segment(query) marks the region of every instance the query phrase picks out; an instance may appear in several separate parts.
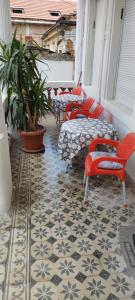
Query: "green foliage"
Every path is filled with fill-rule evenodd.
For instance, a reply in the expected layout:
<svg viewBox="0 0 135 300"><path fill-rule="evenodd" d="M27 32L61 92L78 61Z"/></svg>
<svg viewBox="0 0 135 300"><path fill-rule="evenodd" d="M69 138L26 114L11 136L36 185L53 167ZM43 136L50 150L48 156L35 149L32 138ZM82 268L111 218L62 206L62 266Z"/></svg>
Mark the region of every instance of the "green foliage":
<svg viewBox="0 0 135 300"><path fill-rule="evenodd" d="M0 80L2 88L6 88L8 97L7 112L10 117L11 122L14 128L17 128L23 130L36 130L38 124L39 118L44 117L47 112L51 111L45 92L45 78L43 81L37 67L38 57L38 52L34 53L28 46L23 44L22 40L21 38L19 42L16 38L16 31L13 36L12 41L8 44L0 41Z"/></svg>

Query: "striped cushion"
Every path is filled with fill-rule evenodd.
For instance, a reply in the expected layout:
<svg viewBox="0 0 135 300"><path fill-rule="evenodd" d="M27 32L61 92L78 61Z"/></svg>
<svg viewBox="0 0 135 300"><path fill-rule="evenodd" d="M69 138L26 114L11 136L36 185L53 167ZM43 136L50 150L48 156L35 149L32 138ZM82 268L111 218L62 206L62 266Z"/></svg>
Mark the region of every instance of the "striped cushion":
<svg viewBox="0 0 135 300"><path fill-rule="evenodd" d="M123 168L123 165L119 163L115 162L105 161L101 162L100 162L98 166L98 168L107 169L119 169ZM91 156L92 160L96 159L97 158L105 156L110 157L116 157L116 153L114 152L108 153L110 152L95 151L94 152L90 152L89 155Z"/></svg>

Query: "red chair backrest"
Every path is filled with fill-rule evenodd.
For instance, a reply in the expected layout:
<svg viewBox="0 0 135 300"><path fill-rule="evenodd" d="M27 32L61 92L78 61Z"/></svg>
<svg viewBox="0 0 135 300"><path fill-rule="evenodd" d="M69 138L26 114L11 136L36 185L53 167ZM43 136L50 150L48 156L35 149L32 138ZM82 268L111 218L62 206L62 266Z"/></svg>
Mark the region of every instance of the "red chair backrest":
<svg viewBox="0 0 135 300"><path fill-rule="evenodd" d="M119 144L118 149L117 147L117 152L118 156L119 156L127 160L132 154L135 150L135 133L133 132L134 133L130 133L125 136L121 141Z"/></svg>
<svg viewBox="0 0 135 300"><path fill-rule="evenodd" d="M81 95L82 89L81 87L75 87L74 89L73 87L72 94L77 95Z"/></svg>
<svg viewBox="0 0 135 300"><path fill-rule="evenodd" d="M90 111L89 110L91 106L92 106L95 101L93 98L88 98L84 103L82 109Z"/></svg>
<svg viewBox="0 0 135 300"><path fill-rule="evenodd" d="M91 114L92 114L92 118L96 118L95 119L99 118L99 117L103 111L104 109L104 107L102 105L98 104L95 108Z"/></svg>

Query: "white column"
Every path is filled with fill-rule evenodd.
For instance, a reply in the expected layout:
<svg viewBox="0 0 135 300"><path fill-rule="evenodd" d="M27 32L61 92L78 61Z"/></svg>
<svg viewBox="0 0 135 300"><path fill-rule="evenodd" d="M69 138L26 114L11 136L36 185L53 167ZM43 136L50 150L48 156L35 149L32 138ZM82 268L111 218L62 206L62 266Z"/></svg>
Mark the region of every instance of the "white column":
<svg viewBox="0 0 135 300"><path fill-rule="evenodd" d="M0 93L0 214L6 213L5 212L9 209L11 201L12 191L11 170L9 153L8 137L7 131L4 118L4 114L2 100L1 91ZM0 0L0 40L7 42L10 40L11 36L11 28L10 13L10 9L9 0Z"/></svg>
<svg viewBox="0 0 135 300"><path fill-rule="evenodd" d="M78 0L77 3L77 18L76 35L76 43L75 60L75 80L76 84L77 84L81 74L82 70L82 61L83 45L84 27L85 9L85 0Z"/></svg>
<svg viewBox="0 0 135 300"><path fill-rule="evenodd" d="M11 36L11 26L10 9L10 5L9 0L0 0L0 39L6 42L8 42L10 40Z"/></svg>
<svg viewBox="0 0 135 300"><path fill-rule="evenodd" d="M85 11L85 15L84 34L84 39L83 58L83 63L82 72L83 84L87 86L91 84L92 72L93 61L94 45L95 34L96 18L96 5L97 1L95 0L86 0Z"/></svg>

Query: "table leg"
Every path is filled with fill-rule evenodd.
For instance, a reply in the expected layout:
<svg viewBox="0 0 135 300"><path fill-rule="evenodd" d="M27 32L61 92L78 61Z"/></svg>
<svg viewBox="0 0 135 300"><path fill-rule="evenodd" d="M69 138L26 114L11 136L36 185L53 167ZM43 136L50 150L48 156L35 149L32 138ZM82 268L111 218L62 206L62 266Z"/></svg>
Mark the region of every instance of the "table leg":
<svg viewBox="0 0 135 300"><path fill-rule="evenodd" d="M69 169L72 168L72 161L67 164L65 173L68 173Z"/></svg>

